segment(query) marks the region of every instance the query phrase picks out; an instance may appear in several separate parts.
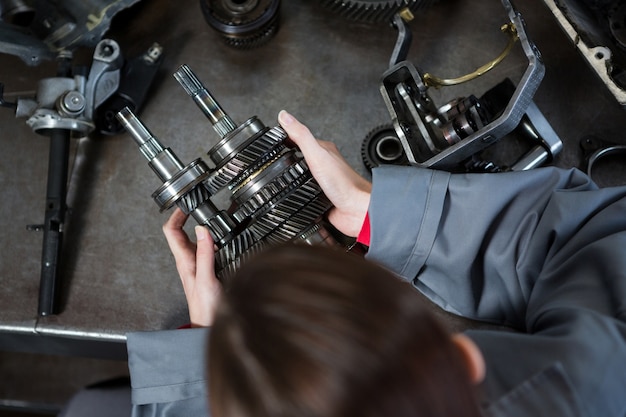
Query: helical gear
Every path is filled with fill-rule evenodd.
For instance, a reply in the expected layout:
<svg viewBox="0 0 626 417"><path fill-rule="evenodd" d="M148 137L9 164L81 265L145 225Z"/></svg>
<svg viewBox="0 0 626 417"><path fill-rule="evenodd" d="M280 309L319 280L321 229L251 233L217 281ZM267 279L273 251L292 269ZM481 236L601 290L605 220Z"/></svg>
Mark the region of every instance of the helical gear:
<svg viewBox="0 0 626 417"><path fill-rule="evenodd" d="M322 5L332 11L350 20L369 22L369 23L390 22L395 14L406 8L413 12L425 9L433 4L438 0L320 0Z"/></svg>
<svg viewBox="0 0 626 417"><path fill-rule="evenodd" d="M237 178L245 178L245 172L254 171L285 148L284 141L287 136L285 132L279 126L271 129L266 129L255 136L251 141L236 149L236 151L229 159L221 161L220 165L208 179L207 183L210 189L216 191L226 186Z"/></svg>
<svg viewBox="0 0 626 417"><path fill-rule="evenodd" d="M227 45L239 49L248 49L260 46L265 43L275 35L279 27L280 0L200 0L201 9L207 23L218 32L222 39Z"/></svg>

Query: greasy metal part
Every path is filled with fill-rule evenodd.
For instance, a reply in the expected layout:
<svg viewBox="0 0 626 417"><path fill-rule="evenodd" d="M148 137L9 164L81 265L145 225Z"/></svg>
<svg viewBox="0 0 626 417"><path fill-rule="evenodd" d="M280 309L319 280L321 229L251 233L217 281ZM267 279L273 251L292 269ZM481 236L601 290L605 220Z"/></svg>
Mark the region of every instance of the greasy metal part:
<svg viewBox="0 0 626 417"><path fill-rule="evenodd" d="M38 310L40 316L56 314L60 311L60 267L66 209L66 193L68 170L70 135L70 131L63 129L50 129L45 133L49 136L50 144L50 149L48 161L48 178L46 192L46 205L44 223L41 227L43 234Z"/></svg>
<svg viewBox="0 0 626 417"><path fill-rule="evenodd" d="M429 87L437 87L435 88L454 85L470 81L483 75L494 68L506 58L512 49L518 39L516 27L512 23L508 23L501 26L500 30L509 36L508 43L504 49L496 58L481 66L472 72L462 76L450 79L440 78L429 73L425 73L423 76L425 85Z"/></svg>
<svg viewBox="0 0 626 417"><path fill-rule="evenodd" d="M552 161L563 149L563 143L543 114L533 101L527 108L525 114L517 127L517 131L522 131L526 137L536 144L524 155L511 166L510 170L515 171L527 170L536 168Z"/></svg>
<svg viewBox="0 0 626 417"><path fill-rule="evenodd" d="M279 22L280 0L200 0L200 6L206 21L213 29L217 31L225 42L232 47L244 49L260 46L273 37L279 28Z"/></svg>
<svg viewBox="0 0 626 417"><path fill-rule="evenodd" d="M61 129L71 131L73 136L83 137L92 132L95 128L93 117L95 109L118 89L120 77L120 69L123 63L123 58L118 44L110 39L104 39L98 43L94 51L92 64L88 76L78 75L47 78L39 81L35 99L25 98L18 99L16 111L16 117L27 117L26 123L37 133L44 134L51 129ZM70 61L71 55L63 54L61 60Z"/></svg>
<svg viewBox="0 0 626 417"><path fill-rule="evenodd" d="M626 8L624 1L611 1L602 3L589 1L553 0L543 0L566 35L622 108L626 106L626 60L624 19Z"/></svg>
<svg viewBox="0 0 626 417"><path fill-rule="evenodd" d="M85 112L85 117L90 120L93 119L95 109L98 107L117 90L120 80L120 70L123 64L123 57L119 45L113 39L105 39L96 44L92 65L85 84L85 95L91 105L86 107Z"/></svg>
<svg viewBox="0 0 626 417"><path fill-rule="evenodd" d="M0 52L18 56L28 65L37 65L45 60L52 60L62 51L72 51L79 47L93 48L102 38L104 34L108 29L113 18L118 12L131 6L140 0L65 0L61 2L54 2L46 0L30 0L26 3L19 0L5 0L0 4L3 19L6 10L7 18L0 22Z"/></svg>
<svg viewBox="0 0 626 417"><path fill-rule="evenodd" d="M38 314L42 317L60 312L59 290L61 279L59 272L66 210L66 194L68 175L70 140L73 136L84 137L94 129L92 115L95 108L116 90L122 58L116 42L106 39L99 42L94 52L91 69L87 77L83 75L72 75L72 53L62 52L57 58L57 76L39 80L35 98L19 98L15 106L16 117L27 117L26 123L34 132L49 137L49 148L45 215L43 225L28 226L29 230L43 231L43 236Z"/></svg>
<svg viewBox="0 0 626 417"><path fill-rule="evenodd" d="M412 41L412 32L407 24L414 19L414 16L409 9L404 9L397 13L393 16L392 23L393 27L398 31L398 37L391 56L389 64L389 68L407 59L408 52Z"/></svg>
<svg viewBox="0 0 626 417"><path fill-rule="evenodd" d="M152 83L155 78L163 60L163 47L157 43L153 43L145 52L138 56L128 60L126 60L120 72L120 79L119 86L113 95L109 98L96 109L95 120L96 127L100 133L111 135L120 134L123 130L115 115L126 106L135 112L139 112L142 107Z"/></svg>
<svg viewBox="0 0 626 417"><path fill-rule="evenodd" d="M35 98L19 98L15 106L16 116L27 118L26 123L36 133L49 137L50 144L44 224L28 226L29 230L43 231L43 237L38 315L43 316L57 314L60 310L59 296L61 276L59 275L66 209L66 198L70 142L71 137L85 137L95 129L93 117L94 111L117 90L120 78L120 70L123 60L118 44L109 38L98 42L95 48L90 69L88 75L72 74L72 54L67 51L60 52L57 57L58 65L57 76L39 80Z"/></svg>
<svg viewBox="0 0 626 417"><path fill-rule="evenodd" d="M175 205L182 209L186 214L190 214L198 223L208 226L214 240L218 246L223 246L232 239L236 225L227 213L216 208L210 200L212 193L203 183L210 174L210 169L199 158L185 166L169 148L164 148L159 141L145 126L129 108L124 108L117 115L119 121L134 139L153 171L163 183L152 195L154 200L162 211L169 209Z"/></svg>
<svg viewBox="0 0 626 417"><path fill-rule="evenodd" d="M626 156L626 145L621 144L606 140L593 136L585 136L580 141L580 146L583 151L583 163L581 169L586 172L589 177L594 178L593 174L595 166L602 160L612 156L621 155L622 157Z"/></svg>
<svg viewBox="0 0 626 417"><path fill-rule="evenodd" d="M383 74L380 90L392 120L393 126L406 154L409 164L444 169L452 169L460 165L470 157L497 141L515 129L531 102L532 98L540 83L545 70L539 51L526 35L523 19L508 0L502 0L502 4L509 19L508 27L514 28L523 51L529 64L504 109L492 117L482 110L479 101L468 102L465 98L438 108L430 97L423 72L407 61L402 61L393 66Z"/></svg>
<svg viewBox="0 0 626 417"><path fill-rule="evenodd" d="M545 117L533 101L531 102L515 131L530 141L534 146L509 167L498 166L492 161L487 161L474 157L463 164L468 172L490 172L517 171L533 169L550 162L562 151L563 143ZM370 170L380 165L388 164L401 165L409 165L401 143L392 126L384 125L376 128L370 132L362 144L361 154L364 165Z"/></svg>
<svg viewBox="0 0 626 417"><path fill-rule="evenodd" d="M406 9L412 12L416 12L430 6L436 2L436 0L320 0L322 5L331 11L337 13L350 20L361 21L373 23L387 22L391 21L396 14L402 10Z"/></svg>
<svg viewBox="0 0 626 417"><path fill-rule="evenodd" d="M369 171L378 166L386 164L403 165L407 165L408 163L402 144L395 131L392 125L383 125L377 127L370 131L362 143L361 150L361 154L362 160L365 166Z"/></svg>
<svg viewBox="0 0 626 417"><path fill-rule="evenodd" d="M92 117L93 111L114 92L118 85L119 71L123 60L117 43L106 38L96 44L90 71L87 77L83 75L74 75L72 69L72 54L67 52L58 53L56 77L40 80L36 93L36 97L31 99L20 98L14 106L16 117L27 117L26 123L34 132L48 137L50 142L44 223L40 225L26 226L30 230L43 231L43 237L39 291L38 314L42 317L60 312L60 267L66 209L66 201L70 139L74 136L83 137L89 134L94 128Z"/></svg>
<svg viewBox="0 0 626 417"><path fill-rule="evenodd" d="M211 123L221 140L207 153L216 167L211 170L199 159L184 167L171 150L163 147L128 108L118 114L118 118L134 138L152 168L164 183L152 196L163 210L176 204L194 217L199 223L208 227L219 246L216 256L216 271L219 279L227 279L243 261L268 245L286 242L320 243L338 245L324 224L323 215L331 208L331 204L313 178L303 158L298 151L285 145L287 135L281 127L267 128L256 116L237 126L190 69L185 64L173 75ZM212 196L223 191L229 193L230 206L227 211L220 211L211 201ZM211 212L202 216L195 213L207 213L207 206Z"/></svg>

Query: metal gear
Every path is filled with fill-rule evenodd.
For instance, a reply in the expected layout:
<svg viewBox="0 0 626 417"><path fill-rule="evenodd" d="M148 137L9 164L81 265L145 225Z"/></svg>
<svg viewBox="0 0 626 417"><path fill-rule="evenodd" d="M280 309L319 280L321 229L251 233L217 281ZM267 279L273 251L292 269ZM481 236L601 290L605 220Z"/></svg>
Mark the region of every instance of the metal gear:
<svg viewBox="0 0 626 417"><path fill-rule="evenodd" d="M279 22L280 0L200 0L201 9L207 23L220 34L222 38L229 46L239 49L250 49L262 45L275 35L278 30Z"/></svg>
<svg viewBox="0 0 626 417"><path fill-rule="evenodd" d="M361 155L364 165L369 171L378 166L384 164L407 165L408 161L401 143L392 125L381 125L370 131L362 143L361 150Z"/></svg>
<svg viewBox="0 0 626 417"><path fill-rule="evenodd" d="M390 22L395 14L401 10L406 8L413 12L426 8L433 4L438 0L320 0L322 5L332 11L338 13L342 16L350 20L363 21L373 23L386 22Z"/></svg>
<svg viewBox="0 0 626 417"><path fill-rule="evenodd" d="M199 158L188 165L183 164L171 149L165 148L132 112L129 108L122 109L116 116L133 138L155 174L164 182L152 196L162 210L176 205L202 225L208 228L218 249L215 258L215 270L219 279L226 280L247 259L270 245L291 242L334 246L340 244L326 227L323 216L333 206L313 177L301 153L293 145L286 144L287 134L281 127L267 128L255 115L239 126L228 116L188 66L183 65L173 75L208 119L221 140L207 153L216 167L211 168ZM210 198L223 191L229 193L230 207L226 210L219 209Z"/></svg>

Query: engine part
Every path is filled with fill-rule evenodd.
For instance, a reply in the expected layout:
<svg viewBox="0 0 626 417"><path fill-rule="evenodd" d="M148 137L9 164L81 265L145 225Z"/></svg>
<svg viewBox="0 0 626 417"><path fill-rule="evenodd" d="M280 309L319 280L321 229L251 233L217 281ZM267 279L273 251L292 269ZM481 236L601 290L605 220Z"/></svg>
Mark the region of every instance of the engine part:
<svg viewBox="0 0 626 417"><path fill-rule="evenodd" d="M35 99L20 98L17 103L16 117L28 117L27 124L37 133L43 134L52 129L61 129L71 131L73 135L81 137L89 134L96 128L93 120L95 109L113 94L118 89L120 78L120 70L124 60L118 44L110 39L104 39L96 45L90 70L87 76L81 75L71 75L43 79L39 81ZM65 61L69 62L71 55L63 54Z"/></svg>
<svg viewBox="0 0 626 417"><path fill-rule="evenodd" d="M586 172L589 177L594 178L594 169L601 161L613 156L619 155L623 157L626 156L626 145L621 144L606 140L593 136L585 136L580 141L580 146L583 151L583 163L581 168Z"/></svg>
<svg viewBox="0 0 626 417"><path fill-rule="evenodd" d="M501 0L509 21L500 29L511 36L509 44L497 58L468 75L452 79L440 79L424 72L405 59L410 33L406 19L394 18L394 25L398 29L398 40L390 61L392 65L383 75L380 90L391 117L394 128L410 164L441 169L456 169L471 157L497 141L514 130L531 104L533 96L543 78L544 68L539 51L526 35L523 19L508 0ZM505 57L515 40L518 40L529 63L518 85L511 94L507 103L497 113L488 111L475 96L461 97L437 107L427 91L430 86L444 86L468 81L491 69Z"/></svg>
<svg viewBox="0 0 626 417"><path fill-rule="evenodd" d="M350 20L370 22L371 23L388 22L392 20L395 14L404 9L414 12L421 10L430 6L436 2L436 0L321 0L322 5L332 11L338 13L342 16Z"/></svg>
<svg viewBox="0 0 626 417"><path fill-rule="evenodd" d="M253 48L263 44L273 37L279 28L279 22L280 0L200 0L201 9L206 20L210 27L217 31L225 42L232 47L243 49Z"/></svg>
<svg viewBox="0 0 626 417"><path fill-rule="evenodd" d="M377 127L370 131L362 143L361 150L361 157L366 168L370 171L374 168L384 164L407 165L408 161L401 143L392 125L383 125Z"/></svg>
<svg viewBox="0 0 626 417"><path fill-rule="evenodd" d="M85 136L95 128L91 118L95 108L115 91L123 59L119 47L116 42L106 39L99 42L94 51L92 63L88 76L72 74L70 54L60 54L56 77L40 80L35 99L18 99L15 108L17 117L28 117L26 122L36 133L49 137L50 143L44 224L28 226L30 230L41 230L44 234L43 239L38 314L44 316L58 313L60 308L59 293L61 277L59 272L66 210L66 187L68 171L70 140L72 136Z"/></svg>
<svg viewBox="0 0 626 417"><path fill-rule="evenodd" d="M0 22L0 52L18 56L28 65L36 65L45 60L54 60L61 51L72 51L79 47L94 48L102 39L104 34L109 28L111 21L116 14L138 2L140 0L117 0L113 1L97 0L65 0L61 2L54 2L46 0L30 0L26 2L19 0L3 0L0 4L0 11L2 18Z"/></svg>
<svg viewBox="0 0 626 417"><path fill-rule="evenodd" d="M40 225L28 225L28 230L44 231L42 257L38 314L44 316L58 313L60 309L59 292L61 277L59 272L66 210L66 198L70 141L71 137L86 137L96 128L94 117L99 107L115 94L120 84L121 70L124 60L119 45L111 39L102 39L95 47L91 64L88 73L72 68L71 53L64 51L58 55L58 67L56 77L47 78L39 81L35 97L29 98L19 97L16 103L8 103L1 98L3 88L0 86L0 104L15 110L16 116L26 118L26 122L35 133L49 137L50 145L44 223ZM152 81L146 78L143 83Z"/></svg>
<svg viewBox="0 0 626 417"><path fill-rule="evenodd" d="M258 252L268 245L286 242L302 242L312 244L339 245L338 241L322 217L332 206L312 176L305 161L296 149L289 146L285 132L280 127L268 128L255 115L239 126L227 115L189 67L183 65L173 75L207 118L221 139L207 153L214 166L210 168L199 159L185 166L169 148L164 148L128 108L118 113L118 118L134 138L153 170L164 183L152 196L162 211L176 205L189 214L200 224L207 227L219 248L216 254L216 273L221 280L227 279L247 257ZM228 210L220 210L210 198L221 192L227 193L230 204Z"/></svg>
<svg viewBox="0 0 626 417"><path fill-rule="evenodd" d="M543 0L566 35L575 46L592 69L622 107L626 107L626 3L619 0L596 1L588 0Z"/></svg>
<svg viewBox="0 0 626 417"><path fill-rule="evenodd" d="M560 153L563 147L563 143L536 105L532 101L515 131L530 141L532 148L510 166L497 165L494 161L481 159L480 155L476 154L463 163L459 170L469 172L497 172L526 170L536 168L552 161L555 156ZM369 171L378 166L386 164L403 165L409 165L400 140L391 125L384 125L376 128L370 132L362 143L361 154L364 165Z"/></svg>
<svg viewBox="0 0 626 417"><path fill-rule="evenodd" d="M113 95L109 98L97 108L95 119L96 128L101 133L108 135L115 135L122 132L123 128L116 118L116 114L124 108L127 107L136 113L140 110L147 96L150 87L157 73L162 61L163 55L163 47L157 43L153 43L143 54L126 61L121 69L119 86Z"/></svg>

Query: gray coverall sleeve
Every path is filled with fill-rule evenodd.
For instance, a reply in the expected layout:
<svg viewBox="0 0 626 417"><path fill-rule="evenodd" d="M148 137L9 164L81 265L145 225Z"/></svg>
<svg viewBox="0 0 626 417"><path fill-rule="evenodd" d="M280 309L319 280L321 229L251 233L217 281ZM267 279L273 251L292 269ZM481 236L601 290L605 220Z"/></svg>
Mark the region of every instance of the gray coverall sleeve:
<svg viewBox="0 0 626 417"><path fill-rule="evenodd" d="M371 225L371 238L368 258L381 263L403 278L410 281L429 298L446 310L470 318L525 328L525 313L532 286L552 251L558 250L550 235L552 228L576 227L588 213L575 213L570 210L560 220L552 216L546 219L546 212L559 192L568 192L584 201L585 194L570 192L598 189L587 177L577 170L540 169L524 172L489 174L457 174L411 167L395 167L385 166L373 170L373 187L369 213ZM567 233L569 237L574 230L554 230L555 233Z"/></svg>
<svg viewBox="0 0 626 417"><path fill-rule="evenodd" d="M467 332L478 344L487 360L487 376L484 388L488 399L517 398L509 392L532 380L546 380L556 390L534 389L528 399L545 408L544 413L533 415L561 415L550 411L548 404L556 402L555 410L574 404L582 416L625 416L626 412L626 240L626 187L600 189L578 170L543 168L530 171L492 174L453 174L409 167L382 167L374 170L372 196L370 206L371 238L368 258L384 265L409 282L442 308L469 318L508 325L518 332L475 330Z"/></svg>
<svg viewBox="0 0 626 417"><path fill-rule="evenodd" d="M127 335L128 362L131 377L133 417L177 417L181 416L200 417L209 416L208 405L208 388L205 376L206 368L206 353L208 328L131 333Z"/></svg>

